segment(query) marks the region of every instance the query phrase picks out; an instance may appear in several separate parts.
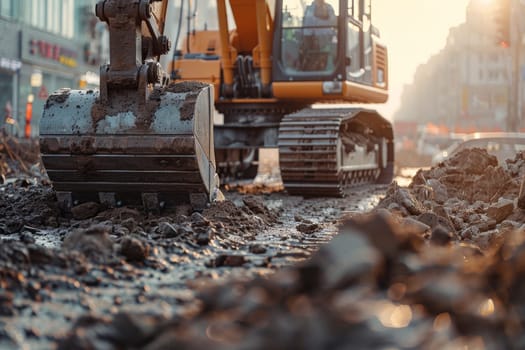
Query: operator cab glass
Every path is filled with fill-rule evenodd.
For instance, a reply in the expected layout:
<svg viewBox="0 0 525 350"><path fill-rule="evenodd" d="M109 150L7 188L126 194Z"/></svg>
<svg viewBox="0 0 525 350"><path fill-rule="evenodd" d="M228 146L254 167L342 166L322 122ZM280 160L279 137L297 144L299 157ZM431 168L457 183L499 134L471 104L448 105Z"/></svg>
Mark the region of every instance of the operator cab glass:
<svg viewBox="0 0 525 350"><path fill-rule="evenodd" d="M282 27L280 59L285 74L291 76L295 75L330 74L334 72L338 47L337 43L338 35L337 19L339 15L339 0L291 0L283 2L282 9Z"/></svg>

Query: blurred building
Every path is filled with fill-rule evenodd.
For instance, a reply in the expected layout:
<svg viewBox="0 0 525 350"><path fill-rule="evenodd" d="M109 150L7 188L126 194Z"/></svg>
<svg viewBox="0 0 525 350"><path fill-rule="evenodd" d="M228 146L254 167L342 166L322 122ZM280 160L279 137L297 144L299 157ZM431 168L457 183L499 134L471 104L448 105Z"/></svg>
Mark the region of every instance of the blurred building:
<svg viewBox="0 0 525 350"><path fill-rule="evenodd" d="M38 125L47 96L54 91L61 88L82 88L98 85L99 62L105 60L103 40L105 28L97 25L98 21L94 15L96 0L0 0L0 83L0 107L3 112L9 101L12 105L13 117L16 123L9 125L8 130L17 135L23 134L28 103L32 101L31 123L33 136L38 135ZM0 122L4 123L5 112Z"/></svg>
<svg viewBox="0 0 525 350"><path fill-rule="evenodd" d="M394 117L395 120L414 121L443 125L451 131L461 132L505 130L509 100L509 81L511 61L510 49L501 47L496 44L494 24L492 18L493 10L486 1L472 0L467 9L466 22L450 30L446 45L441 51L429 59L427 63L418 67L412 84L405 86L402 96L401 106Z"/></svg>

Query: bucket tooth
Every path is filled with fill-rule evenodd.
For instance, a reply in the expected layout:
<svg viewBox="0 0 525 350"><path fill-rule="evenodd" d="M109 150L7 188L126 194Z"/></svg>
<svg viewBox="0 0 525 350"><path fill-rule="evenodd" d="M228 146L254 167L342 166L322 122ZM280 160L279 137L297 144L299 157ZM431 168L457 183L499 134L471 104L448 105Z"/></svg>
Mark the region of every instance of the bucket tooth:
<svg viewBox="0 0 525 350"><path fill-rule="evenodd" d="M98 193L99 201L100 203L110 208L115 208L117 205L117 201L115 192L100 192Z"/></svg>
<svg viewBox="0 0 525 350"><path fill-rule="evenodd" d="M58 205L60 210L64 212L70 212L73 205L73 197L72 192L66 191L57 191L56 193Z"/></svg>
<svg viewBox="0 0 525 350"><path fill-rule="evenodd" d="M194 193L190 194L190 204L194 210L199 211L201 211L205 209L208 203L208 201L205 195L203 194L197 193Z"/></svg>
<svg viewBox="0 0 525 350"><path fill-rule="evenodd" d="M142 200L144 211L148 213L159 214L160 214L160 202L157 193L142 193Z"/></svg>

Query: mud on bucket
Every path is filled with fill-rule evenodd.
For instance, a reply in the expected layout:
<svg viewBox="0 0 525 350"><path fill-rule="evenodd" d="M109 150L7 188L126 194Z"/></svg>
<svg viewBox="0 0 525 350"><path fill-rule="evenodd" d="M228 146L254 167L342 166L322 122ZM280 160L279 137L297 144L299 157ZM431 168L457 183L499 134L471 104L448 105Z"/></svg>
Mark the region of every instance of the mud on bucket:
<svg viewBox="0 0 525 350"><path fill-rule="evenodd" d="M196 210L214 200L218 193L219 182L216 173L213 134L213 91L211 85L187 82L154 89L144 103L140 103L135 91L123 92L113 95L109 92L109 102L101 103L98 90L77 90L61 89L51 95L46 103L40 125L40 141L43 163L63 206L67 208L77 202L96 201L112 206L123 204L168 205L190 202Z"/></svg>

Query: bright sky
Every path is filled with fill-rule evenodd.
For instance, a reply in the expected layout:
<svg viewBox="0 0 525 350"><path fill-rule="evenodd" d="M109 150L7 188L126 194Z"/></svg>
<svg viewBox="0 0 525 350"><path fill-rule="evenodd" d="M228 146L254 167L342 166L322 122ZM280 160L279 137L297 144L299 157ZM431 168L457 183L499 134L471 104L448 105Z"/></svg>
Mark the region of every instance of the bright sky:
<svg viewBox="0 0 525 350"><path fill-rule="evenodd" d="M380 29L382 41L387 45L389 52L389 62L390 96L388 104L376 107L384 117L391 120L393 115L399 106L403 85L411 83L417 66L427 61L429 57L438 52L445 46L447 36L450 28L464 22L468 0L373 0L373 24Z"/></svg>

